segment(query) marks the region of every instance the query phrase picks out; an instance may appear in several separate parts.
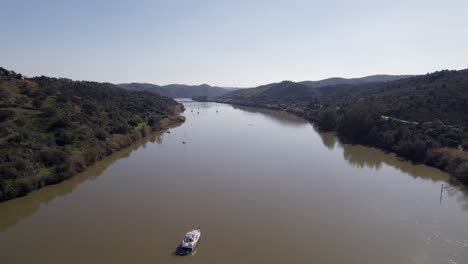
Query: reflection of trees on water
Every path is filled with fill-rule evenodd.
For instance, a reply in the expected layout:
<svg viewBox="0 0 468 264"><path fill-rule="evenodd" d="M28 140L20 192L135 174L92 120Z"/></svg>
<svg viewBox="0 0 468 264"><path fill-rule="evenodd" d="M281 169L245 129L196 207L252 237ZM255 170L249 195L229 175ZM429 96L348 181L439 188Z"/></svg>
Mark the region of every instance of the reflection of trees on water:
<svg viewBox="0 0 468 264"><path fill-rule="evenodd" d="M87 181L92 181L102 174L111 164L118 160L124 159L129 157L131 153L141 147L145 147L148 142L161 144L162 140L162 131L149 137L143 139L138 143L136 143L122 150L117 152L110 156L106 157L92 165L83 172L78 174L67 180L58 184L44 187L38 190L33 191L26 196L0 203L0 231L8 228L17 224L19 220L32 215L39 209L42 204L46 204L61 196L67 195L72 192L81 184Z"/></svg>
<svg viewBox="0 0 468 264"><path fill-rule="evenodd" d="M289 113L282 111L268 109L253 107L233 105L231 106L235 109L236 109L251 113L258 114L259 114L273 121L286 125L303 126L301 125L311 124L306 120Z"/></svg>
<svg viewBox="0 0 468 264"><path fill-rule="evenodd" d="M446 182L444 190L444 194L457 199L464 210L468 210L468 188L446 173L438 169L421 164L414 164L411 162L398 158L396 155L377 149L360 145L341 144L336 136L332 133L319 133L325 147L329 149L333 149L336 147L343 149L343 158L352 165L359 168L369 168L378 170L384 165L390 166L398 170L415 178L419 178L434 181L432 182L441 181Z"/></svg>
<svg viewBox="0 0 468 264"><path fill-rule="evenodd" d="M336 136L332 133L322 133L320 134L322 142L324 145L326 147L331 150L334 149L336 144L337 144L337 140Z"/></svg>
<svg viewBox="0 0 468 264"><path fill-rule="evenodd" d="M193 101L189 100L191 101L178 101L182 103L183 103L184 107L189 110L192 109L199 109L197 108L204 109L208 109L213 108L220 105L218 103L206 102L201 102Z"/></svg>
<svg viewBox="0 0 468 264"><path fill-rule="evenodd" d="M443 196L455 197L456 197L456 199L461 205L463 209L464 210L468 210L468 188L460 183L455 178L451 177L448 181L450 185L446 186L444 186L444 192ZM442 204L444 202L442 201L441 201ZM443 201L443 197L442 198Z"/></svg>

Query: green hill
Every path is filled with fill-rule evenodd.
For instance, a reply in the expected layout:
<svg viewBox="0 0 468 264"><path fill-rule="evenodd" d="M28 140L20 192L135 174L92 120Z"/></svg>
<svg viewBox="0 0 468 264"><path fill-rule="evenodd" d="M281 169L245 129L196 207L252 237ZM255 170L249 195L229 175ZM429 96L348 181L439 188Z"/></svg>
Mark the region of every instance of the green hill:
<svg viewBox="0 0 468 264"><path fill-rule="evenodd" d="M214 100L220 102L233 103L237 104L258 106L259 105L271 108L278 108L277 104L309 102L318 99L320 96L319 92L315 89L302 84L289 81L283 81L283 82L264 85L254 88L238 90L215 98Z"/></svg>
<svg viewBox="0 0 468 264"><path fill-rule="evenodd" d="M347 84L350 85L370 83L377 82L387 82L412 77L412 75L372 75L368 76L359 78L345 78L335 77L317 81L304 81L299 83L307 86L316 88L321 87L335 85L343 85Z"/></svg>
<svg viewBox="0 0 468 264"><path fill-rule="evenodd" d="M322 98L329 96L340 91L347 90L362 85L388 82L411 77L408 75L374 75L365 77L348 79L342 78L331 78L318 81L308 81L298 82L286 81L264 85L248 89L242 89L219 96L212 96L217 101L227 102L246 105L262 105L271 108L281 108L280 104L308 104L311 102L317 102Z"/></svg>
<svg viewBox="0 0 468 264"><path fill-rule="evenodd" d="M122 84L117 85L127 90L146 91L156 94L173 98L190 98L200 96L204 96L211 97L220 96L229 92L230 90L219 87L207 85L208 84L196 85L191 85L173 84L162 86L157 85L153 84L143 83L126 83Z"/></svg>
<svg viewBox="0 0 468 264"><path fill-rule="evenodd" d="M0 68L0 201L17 197L42 186L59 182L83 170L97 160L129 145L143 136L170 123L177 122L177 109L181 107L173 100L150 93L128 91L111 84L42 77L25 78L20 74Z"/></svg>
<svg viewBox="0 0 468 264"><path fill-rule="evenodd" d="M348 104L359 100L373 102L382 107L383 114L400 119L416 122L439 120L452 125L461 125L468 128L468 93L468 70L454 71L445 70L430 74L398 80L396 81L349 86L344 88L337 86L319 88L320 93L323 95L320 99L321 104L326 104L339 106ZM333 92L323 92L330 88L334 90Z"/></svg>

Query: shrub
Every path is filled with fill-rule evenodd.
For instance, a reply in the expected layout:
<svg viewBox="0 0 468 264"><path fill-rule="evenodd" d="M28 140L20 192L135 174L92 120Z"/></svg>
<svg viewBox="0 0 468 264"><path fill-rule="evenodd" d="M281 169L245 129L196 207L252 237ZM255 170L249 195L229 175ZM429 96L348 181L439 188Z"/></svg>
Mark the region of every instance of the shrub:
<svg viewBox="0 0 468 264"><path fill-rule="evenodd" d="M11 199L18 196L18 191L13 179L0 179L0 191L1 193L0 200L6 200Z"/></svg>
<svg viewBox="0 0 468 264"><path fill-rule="evenodd" d="M468 151L468 140L467 140L463 141L463 142L462 146L463 150Z"/></svg>
<svg viewBox="0 0 468 264"><path fill-rule="evenodd" d="M20 127L24 126L26 122L24 118L19 118L14 121L17 126Z"/></svg>
<svg viewBox="0 0 468 264"><path fill-rule="evenodd" d="M456 168L455 174L457 178L463 182L468 184L468 161L465 161Z"/></svg>
<svg viewBox="0 0 468 264"><path fill-rule="evenodd" d="M18 196L24 195L31 191L35 189L35 187L34 180L30 178L22 178L15 181L15 182L17 193Z"/></svg>
<svg viewBox="0 0 468 264"><path fill-rule="evenodd" d="M47 149L40 151L37 155L37 159L42 163L48 167L63 163L64 162L66 158L66 154L62 151L58 149Z"/></svg>
<svg viewBox="0 0 468 264"><path fill-rule="evenodd" d="M155 115L151 116L147 122L149 126L153 127L154 128L158 126L161 119L162 118L158 115Z"/></svg>
<svg viewBox="0 0 468 264"><path fill-rule="evenodd" d="M138 125L138 122L132 119L130 120L126 123L132 127L134 127Z"/></svg>
<svg viewBox="0 0 468 264"><path fill-rule="evenodd" d="M98 140L102 140L101 141L106 139L109 135L109 133L103 129L100 128L95 131L95 136Z"/></svg>
<svg viewBox="0 0 468 264"><path fill-rule="evenodd" d="M468 152L453 148L443 148L429 151L426 159L426 163L439 168L445 170L463 182L468 183Z"/></svg>
<svg viewBox="0 0 468 264"><path fill-rule="evenodd" d="M0 110L0 122L3 122L15 116L15 112L7 109L3 110Z"/></svg>
<svg viewBox="0 0 468 264"><path fill-rule="evenodd" d="M67 118L58 118L52 123L48 129L48 130L52 130L61 129L69 128L71 124L69 119Z"/></svg>
<svg viewBox="0 0 468 264"><path fill-rule="evenodd" d="M398 144L395 148L395 152L399 155L410 159L419 162L424 160L426 155L427 147L426 149L426 145L424 142L417 140L419 141L403 141Z"/></svg>
<svg viewBox="0 0 468 264"><path fill-rule="evenodd" d="M74 136L69 132L65 131L60 131L56 136L56 144L60 146L68 145L73 143Z"/></svg>
<svg viewBox="0 0 468 264"><path fill-rule="evenodd" d="M14 179L20 176L18 170L10 163L5 163L0 167L0 171L1 179Z"/></svg>
<svg viewBox="0 0 468 264"><path fill-rule="evenodd" d="M40 109L43 103L43 101L39 98L35 98L34 100L33 98L32 104L36 109Z"/></svg>
<svg viewBox="0 0 468 264"><path fill-rule="evenodd" d="M119 124L111 130L111 133L114 134L128 134L130 131L129 127L127 125L123 124Z"/></svg>

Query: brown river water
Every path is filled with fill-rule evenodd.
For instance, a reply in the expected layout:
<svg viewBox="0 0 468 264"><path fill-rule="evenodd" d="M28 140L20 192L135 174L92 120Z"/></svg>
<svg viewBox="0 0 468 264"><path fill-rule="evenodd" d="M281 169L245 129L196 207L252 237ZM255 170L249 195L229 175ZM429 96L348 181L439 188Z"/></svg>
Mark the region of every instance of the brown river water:
<svg viewBox="0 0 468 264"><path fill-rule="evenodd" d="M63 183L41 189L21 198L0 203L0 263L226 263L426 263L468 263L468 195L466 189L450 179L446 173L423 165L416 165L372 148L342 144L332 133L319 133L310 123L289 114L267 110L185 100L187 122L166 133L156 135L97 163L86 171ZM201 227L202 237L198 248L190 255L182 257L173 255L185 232L194 227ZM184 137L188 144L181 144ZM445 185L441 196L441 184Z"/></svg>

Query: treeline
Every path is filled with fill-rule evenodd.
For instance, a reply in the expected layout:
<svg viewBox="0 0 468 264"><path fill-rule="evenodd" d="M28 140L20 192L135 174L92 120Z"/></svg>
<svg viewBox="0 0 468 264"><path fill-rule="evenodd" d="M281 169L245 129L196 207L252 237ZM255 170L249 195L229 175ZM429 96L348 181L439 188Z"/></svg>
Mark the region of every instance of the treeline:
<svg viewBox="0 0 468 264"><path fill-rule="evenodd" d="M191 85L173 84L161 86L153 84L145 83L125 83L117 85L121 87L128 90L139 91L145 91L160 95L169 97L174 98L190 98L196 96L207 96L209 97L220 96L229 92L230 91L221 87L211 86L206 84L198 85Z"/></svg>
<svg viewBox="0 0 468 264"><path fill-rule="evenodd" d="M145 92L133 92L122 89L112 84L70 80L45 77L25 78L20 74L0 68L0 201L23 195L34 189L62 181L81 171L103 157L109 155L157 129L165 122L177 121L174 117L178 106L176 102L168 98Z"/></svg>
<svg viewBox="0 0 468 264"><path fill-rule="evenodd" d="M439 120L418 123L389 117L384 115L384 110L381 105L368 101L360 101L341 108L333 107L323 107L307 112L306 117L316 122L323 130L336 131L339 137L346 142L364 144L393 152L400 156L416 162L425 163L449 172L463 182L468 184L468 147L468 137L464 128L459 125L448 125Z"/></svg>

